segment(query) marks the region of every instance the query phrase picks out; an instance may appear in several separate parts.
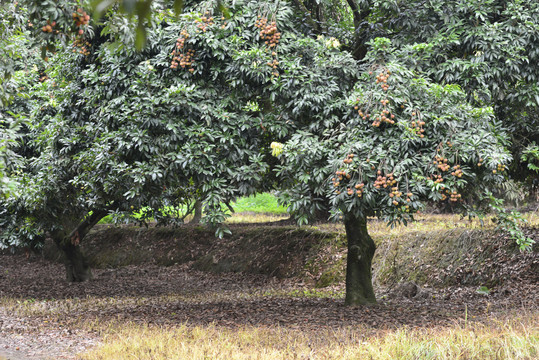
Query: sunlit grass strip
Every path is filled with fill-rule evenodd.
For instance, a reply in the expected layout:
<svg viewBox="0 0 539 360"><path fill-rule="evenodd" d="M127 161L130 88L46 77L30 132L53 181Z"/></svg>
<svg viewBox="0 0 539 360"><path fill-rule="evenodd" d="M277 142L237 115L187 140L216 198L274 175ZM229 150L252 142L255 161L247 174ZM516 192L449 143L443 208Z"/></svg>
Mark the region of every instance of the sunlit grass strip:
<svg viewBox="0 0 539 360"><path fill-rule="evenodd" d="M493 321L486 325L480 323L432 329L414 329L406 328L377 331L367 328L322 329L301 331L296 329L247 327L236 329L224 328L213 325L204 327L189 327L184 325L176 328L153 327L128 324L108 328L102 345L86 353L79 355L79 359L89 360L108 359L270 359L370 359L378 360L407 359L536 359L539 355L539 331L537 319L538 313L516 318L510 318L503 321Z"/></svg>
<svg viewBox="0 0 539 360"><path fill-rule="evenodd" d="M495 228L496 224L492 221L492 217L486 217L482 223L476 218L471 219L463 218L459 215L453 214L422 214L414 216L416 221L410 222L406 225L400 224L393 227L388 226L384 221L373 219L368 223L368 227L370 235L376 237L400 237L411 233L422 232L441 231L453 229L480 230L490 230ZM522 215L527 222L527 226L539 226L539 212L532 212ZM318 224L314 227L322 230L339 231L344 231L344 226L339 223L331 223L327 224Z"/></svg>
<svg viewBox="0 0 539 360"><path fill-rule="evenodd" d="M251 196L238 198L237 201L232 203L231 205L237 213L244 212L266 213L279 214L286 214L286 208L280 205L274 195L270 193L261 193Z"/></svg>
<svg viewBox="0 0 539 360"><path fill-rule="evenodd" d="M247 223L262 223L273 222L283 220L289 218L288 214L277 214L255 213L234 213L231 217L227 218L226 223L236 224Z"/></svg>

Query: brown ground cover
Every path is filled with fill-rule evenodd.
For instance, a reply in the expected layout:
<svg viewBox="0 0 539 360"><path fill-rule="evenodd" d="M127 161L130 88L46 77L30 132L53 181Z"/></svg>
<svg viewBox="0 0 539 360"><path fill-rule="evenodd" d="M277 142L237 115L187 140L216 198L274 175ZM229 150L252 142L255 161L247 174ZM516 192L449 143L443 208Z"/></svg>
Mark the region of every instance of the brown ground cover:
<svg viewBox="0 0 539 360"><path fill-rule="evenodd" d="M393 275L376 287L378 304L373 306L343 307L344 279L324 288L317 288L315 279L299 275L309 259L323 262L335 256L337 266L343 254L327 231L313 237L307 233L286 226L280 229L263 228L264 236L249 237L250 231L261 231L255 227L245 230L235 229L236 238L218 241L208 236L198 242L195 237L164 230L137 235L127 230L115 229L106 236L98 231L87 243L94 246L94 261L114 253L107 261L135 261L136 265L94 268L94 279L85 283L66 283L63 265L35 254L0 255L0 355L13 360L40 359L69 359L101 342L107 328L114 329L113 324L147 324L167 328L181 325L196 326L213 326L235 329L248 327L289 329L315 334L319 331L346 331L351 328L361 330L363 336L391 329L422 329L474 322L488 323L494 319L526 313L528 318L539 313L539 253L508 252L507 246L515 248L507 237L484 238L480 241L471 241L468 230L463 230L454 246L462 246L468 241L470 248L458 259L460 266L447 268L442 260L431 265L419 262L408 268L404 263L417 261L421 239L411 242L418 236L414 232L397 253L394 241L380 247L378 266L386 266L390 258L399 255L394 266L404 273L417 269L428 275L419 287L409 282L395 284ZM240 264L241 253L245 258L241 267L245 272L226 272L231 263ZM490 280L487 292L478 291L478 285L469 279ZM538 241L538 228L530 228L526 232ZM187 234L203 234L198 228L189 228ZM129 259L129 249L136 249L137 259ZM279 272L268 269L282 262ZM191 250L182 259L178 256L187 249ZM443 287L440 278L451 280ZM162 261L148 261L157 258L166 260L165 267ZM106 250L102 253L95 252L97 248Z"/></svg>

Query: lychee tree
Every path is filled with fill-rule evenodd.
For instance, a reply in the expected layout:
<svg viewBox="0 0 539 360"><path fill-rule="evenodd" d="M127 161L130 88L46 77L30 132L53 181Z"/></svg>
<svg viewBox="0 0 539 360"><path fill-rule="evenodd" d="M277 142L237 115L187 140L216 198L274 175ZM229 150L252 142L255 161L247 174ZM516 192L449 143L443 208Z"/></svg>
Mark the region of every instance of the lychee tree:
<svg viewBox="0 0 539 360"><path fill-rule="evenodd" d="M360 78L350 92L340 121L336 123L321 123L311 127L314 131L305 130L297 133L284 143L279 156L282 162L279 171L287 199L296 199L300 212L303 191L309 183L317 183L320 197L329 196L334 217L344 220L348 244L346 279L346 304L368 304L376 301L371 278L371 263L376 247L368 232L368 218L375 217L385 220L389 225L412 220L414 214L421 210L425 201L445 202L454 207L465 205L494 183L503 181L506 168L511 158L504 146L508 136L495 120L492 108L473 107L467 103L465 95L457 85L440 85L433 83L419 73L411 71L390 56L390 40L380 38L370 44L374 48L367 56Z"/></svg>
<svg viewBox="0 0 539 360"><path fill-rule="evenodd" d="M90 278L91 272L80 250L80 245L88 231L107 214L128 214L142 210L146 217L171 218L161 210L168 208L176 209L190 201L194 192L207 204L204 222L217 225L225 220L225 210L220 206L238 196L247 195L265 186L262 178L270 173L263 150L268 147L275 129L287 130L285 125L274 124L262 116L267 110L259 99L267 88L274 86L278 76L275 63L268 65L280 36L272 22L259 26L266 28L268 37L262 40L256 23L258 14L263 15L260 4L253 2L237 9L237 18L232 21L211 14L210 2L186 13L180 19L164 14L148 32L148 45L143 52L136 52L132 43L125 43L124 33L110 25L98 35L85 38L85 49L81 49L79 37L49 58L45 76L33 68L19 72L19 98L3 111L28 120L15 149L23 160L10 174L20 185L17 195L2 200L0 246L40 245L48 235L67 256L67 278L72 281L84 281ZM221 237L227 230L218 226L215 233ZM286 7L279 16L287 17Z"/></svg>

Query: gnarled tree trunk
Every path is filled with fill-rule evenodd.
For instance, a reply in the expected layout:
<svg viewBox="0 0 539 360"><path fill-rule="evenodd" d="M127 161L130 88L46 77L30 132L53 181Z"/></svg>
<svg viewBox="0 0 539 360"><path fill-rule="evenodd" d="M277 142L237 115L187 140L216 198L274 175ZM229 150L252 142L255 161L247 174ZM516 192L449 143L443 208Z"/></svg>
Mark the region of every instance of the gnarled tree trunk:
<svg viewBox="0 0 539 360"><path fill-rule="evenodd" d="M374 242L367 232L367 221L366 217L358 217L350 214L346 214L344 220L346 230L348 247L346 277L346 291L345 304L350 305L373 304L376 300L372 284L372 273L371 266L376 247Z"/></svg>
<svg viewBox="0 0 539 360"><path fill-rule="evenodd" d="M51 233L52 238L59 249L64 253L65 257L66 279L70 282L82 282L90 280L92 277L92 272L80 248L80 243L90 230L94 226L108 213L105 211L93 211L91 215L89 215L81 222L69 233L68 233L65 225L64 229Z"/></svg>

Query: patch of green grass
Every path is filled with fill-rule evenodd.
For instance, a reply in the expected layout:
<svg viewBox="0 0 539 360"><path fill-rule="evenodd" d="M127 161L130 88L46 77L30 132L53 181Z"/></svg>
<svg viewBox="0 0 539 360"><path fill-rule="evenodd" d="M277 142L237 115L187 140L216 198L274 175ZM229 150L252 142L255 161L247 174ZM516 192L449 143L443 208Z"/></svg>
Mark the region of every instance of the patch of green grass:
<svg viewBox="0 0 539 360"><path fill-rule="evenodd" d="M231 205L237 213L246 212L263 213L282 214L286 214L286 208L278 204L277 200L273 194L269 193L260 193L252 196L239 198L236 202L232 203Z"/></svg>

